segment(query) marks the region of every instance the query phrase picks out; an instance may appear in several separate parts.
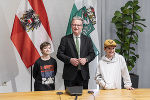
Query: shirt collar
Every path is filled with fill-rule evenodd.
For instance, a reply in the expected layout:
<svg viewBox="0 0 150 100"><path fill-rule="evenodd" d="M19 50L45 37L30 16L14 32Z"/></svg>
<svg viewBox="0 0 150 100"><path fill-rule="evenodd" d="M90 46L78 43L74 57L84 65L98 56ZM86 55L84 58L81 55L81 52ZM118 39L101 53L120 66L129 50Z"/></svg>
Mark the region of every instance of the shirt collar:
<svg viewBox="0 0 150 100"><path fill-rule="evenodd" d="M81 34L79 36L75 36L73 33L73 37L76 38L76 37L80 38Z"/></svg>

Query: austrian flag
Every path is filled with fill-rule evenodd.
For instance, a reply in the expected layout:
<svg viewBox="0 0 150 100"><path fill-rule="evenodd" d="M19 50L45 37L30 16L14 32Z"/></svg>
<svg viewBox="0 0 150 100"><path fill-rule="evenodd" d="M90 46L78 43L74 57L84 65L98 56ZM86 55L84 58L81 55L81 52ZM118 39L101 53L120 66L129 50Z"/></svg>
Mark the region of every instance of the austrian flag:
<svg viewBox="0 0 150 100"><path fill-rule="evenodd" d="M41 54L40 49L40 44L46 41L50 43L51 45L51 52L55 51L54 50L52 42L52 39L49 24L47 14L43 3L42 0L21 0L21 2L18 9L16 14L11 35L11 39L18 52L19 53L22 60L27 68L28 68L34 64L36 60L40 57Z"/></svg>

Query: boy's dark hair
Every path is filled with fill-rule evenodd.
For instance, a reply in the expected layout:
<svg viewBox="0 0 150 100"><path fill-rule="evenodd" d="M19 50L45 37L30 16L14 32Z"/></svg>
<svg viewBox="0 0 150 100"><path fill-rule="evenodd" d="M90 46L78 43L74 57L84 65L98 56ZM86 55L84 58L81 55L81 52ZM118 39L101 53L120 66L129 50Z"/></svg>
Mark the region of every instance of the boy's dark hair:
<svg viewBox="0 0 150 100"><path fill-rule="evenodd" d="M40 46L41 51L45 46L49 46L50 45L51 46L49 42L43 42Z"/></svg>

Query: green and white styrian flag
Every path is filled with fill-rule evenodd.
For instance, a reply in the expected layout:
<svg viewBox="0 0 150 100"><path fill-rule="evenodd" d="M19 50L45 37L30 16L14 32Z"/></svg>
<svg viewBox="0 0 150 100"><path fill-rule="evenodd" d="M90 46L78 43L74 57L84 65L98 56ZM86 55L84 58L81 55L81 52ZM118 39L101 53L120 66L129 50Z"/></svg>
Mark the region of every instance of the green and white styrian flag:
<svg viewBox="0 0 150 100"><path fill-rule="evenodd" d="M70 16L70 18L68 23L67 32L66 30L66 35L71 34L72 34L71 23L72 19L74 16L78 16L82 17L84 21L83 22L83 28L82 33L90 37L91 37L91 40L92 38L95 54L98 55L99 53L99 46L98 35L96 21L96 16L95 9L97 0L75 0L75 2L72 9Z"/></svg>

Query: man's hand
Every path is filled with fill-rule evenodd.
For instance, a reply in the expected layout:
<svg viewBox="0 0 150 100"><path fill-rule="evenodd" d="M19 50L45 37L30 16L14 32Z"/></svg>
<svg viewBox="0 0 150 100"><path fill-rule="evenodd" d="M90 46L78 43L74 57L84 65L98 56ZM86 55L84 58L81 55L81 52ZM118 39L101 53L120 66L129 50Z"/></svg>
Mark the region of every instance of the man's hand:
<svg viewBox="0 0 150 100"><path fill-rule="evenodd" d="M85 65L86 61L87 62L86 58L79 58L79 62L81 65Z"/></svg>
<svg viewBox="0 0 150 100"><path fill-rule="evenodd" d="M76 58L71 58L70 61L71 64L75 66L78 66L79 64L79 60Z"/></svg>

